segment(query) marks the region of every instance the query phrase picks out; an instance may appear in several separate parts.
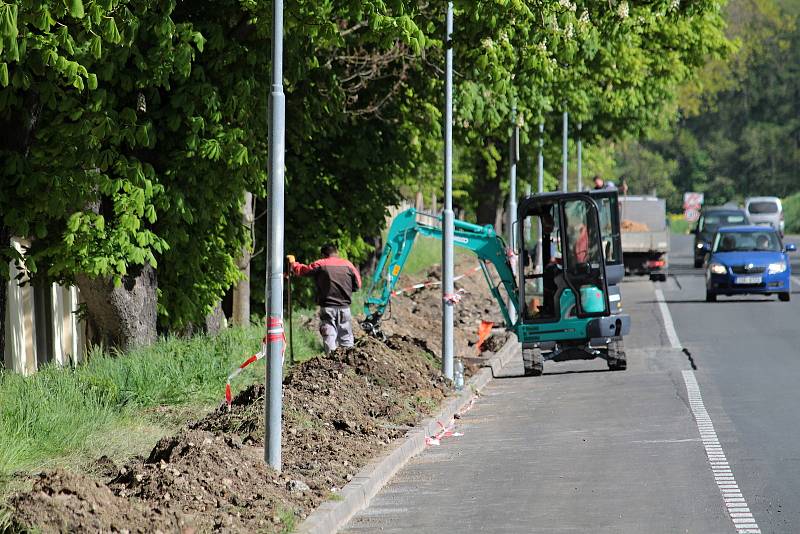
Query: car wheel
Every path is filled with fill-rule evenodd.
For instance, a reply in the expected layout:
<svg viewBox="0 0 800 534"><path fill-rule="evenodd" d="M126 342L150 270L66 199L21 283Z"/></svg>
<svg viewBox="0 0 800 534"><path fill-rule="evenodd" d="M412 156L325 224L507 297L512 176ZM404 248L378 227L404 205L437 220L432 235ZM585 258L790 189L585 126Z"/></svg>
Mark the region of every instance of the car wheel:
<svg viewBox="0 0 800 534"><path fill-rule="evenodd" d="M785 302L789 302L791 298L791 294L789 292L785 292L783 293L779 293L778 296L780 301Z"/></svg>
<svg viewBox="0 0 800 534"><path fill-rule="evenodd" d="M717 298L717 294L712 292L707 291L706 294L706 302L716 302Z"/></svg>

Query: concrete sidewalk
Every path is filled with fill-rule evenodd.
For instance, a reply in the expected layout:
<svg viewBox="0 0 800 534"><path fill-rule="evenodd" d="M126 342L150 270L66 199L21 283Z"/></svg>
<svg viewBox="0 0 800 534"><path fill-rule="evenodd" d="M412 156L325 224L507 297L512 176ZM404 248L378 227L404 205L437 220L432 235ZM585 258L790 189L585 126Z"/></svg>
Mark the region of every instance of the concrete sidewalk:
<svg viewBox="0 0 800 534"><path fill-rule="evenodd" d="M489 384L484 395L461 420L457 429L465 435L444 439L439 447L429 447L400 471L363 512L351 521L343 532L600 532L617 533L734 532L706 459L695 423L688 407L681 371L689 366L682 352L661 346L661 326L652 313L653 288L649 282L639 281L625 284L622 292L639 334L628 339L628 372L608 372L604 361L546 363L544 377L522 378L521 362L516 362L505 370L507 377Z"/></svg>

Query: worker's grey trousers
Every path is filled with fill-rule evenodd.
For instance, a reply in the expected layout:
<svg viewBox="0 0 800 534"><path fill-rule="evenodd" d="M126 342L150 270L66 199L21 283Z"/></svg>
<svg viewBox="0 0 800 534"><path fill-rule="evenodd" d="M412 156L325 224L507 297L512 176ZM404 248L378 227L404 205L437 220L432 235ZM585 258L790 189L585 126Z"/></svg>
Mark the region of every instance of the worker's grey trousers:
<svg viewBox="0 0 800 534"><path fill-rule="evenodd" d="M346 347L352 347L354 344L351 313L349 307L320 307L320 331L322 338L325 352L328 353L334 350L339 346Z"/></svg>

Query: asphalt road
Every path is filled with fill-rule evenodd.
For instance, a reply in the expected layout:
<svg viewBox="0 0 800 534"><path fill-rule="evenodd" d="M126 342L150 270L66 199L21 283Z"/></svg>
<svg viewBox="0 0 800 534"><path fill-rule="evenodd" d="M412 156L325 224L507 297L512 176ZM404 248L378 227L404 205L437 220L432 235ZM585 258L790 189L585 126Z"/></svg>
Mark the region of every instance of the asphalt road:
<svg viewBox="0 0 800 534"><path fill-rule="evenodd" d="M478 401L456 424L461 436L449 437L412 460L343 531L348 532L454 532L733 533L758 532L751 523L757 522L761 532L800 533L800 341L796 333L800 308L800 293L788 304L774 298L722 298L716 303L705 303L702 271L691 268L691 237L675 236L671 258L674 277L659 285L641 278L627 279L623 287L623 306L633 317L632 333L626 340L629 364L626 372L608 372L603 361L546 363L543 377L521 378L521 363L506 370L507 376L493 382ZM795 274L800 276L800 256L792 261Z"/></svg>
<svg viewBox="0 0 800 534"><path fill-rule="evenodd" d="M714 421L718 435L740 487L762 532L786 533L800 532L800 371L800 337L798 331L800 312L800 293L797 289L800 272L800 257L796 253L792 260L795 283L792 303L781 303L774 297L720 297L717 303L704 303L704 280L701 270L692 269L688 252L692 246L687 236L674 236L672 246L671 262L682 290L672 281L665 285L664 292L681 343L691 354L698 368L696 374L708 409ZM800 238L789 236L786 241L800 244Z"/></svg>

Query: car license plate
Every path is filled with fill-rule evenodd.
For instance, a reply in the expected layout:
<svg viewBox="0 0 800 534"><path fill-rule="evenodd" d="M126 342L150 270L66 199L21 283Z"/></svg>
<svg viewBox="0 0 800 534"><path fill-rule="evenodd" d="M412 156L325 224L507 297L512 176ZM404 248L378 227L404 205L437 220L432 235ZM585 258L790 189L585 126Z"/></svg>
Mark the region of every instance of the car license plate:
<svg viewBox="0 0 800 534"><path fill-rule="evenodd" d="M741 285L759 284L762 283L762 276L740 276L736 278L735 283Z"/></svg>

